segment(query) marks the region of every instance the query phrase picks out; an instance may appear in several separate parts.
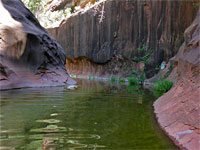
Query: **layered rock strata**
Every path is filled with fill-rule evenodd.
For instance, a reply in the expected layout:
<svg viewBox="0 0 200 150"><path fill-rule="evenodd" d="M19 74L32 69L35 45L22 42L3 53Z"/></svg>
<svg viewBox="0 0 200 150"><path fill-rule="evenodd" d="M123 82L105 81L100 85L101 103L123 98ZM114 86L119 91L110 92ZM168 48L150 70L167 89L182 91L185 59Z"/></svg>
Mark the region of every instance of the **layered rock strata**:
<svg viewBox="0 0 200 150"><path fill-rule="evenodd" d="M199 36L200 30L200 9L196 18L190 26L186 29L184 34L185 40L175 57L171 59L175 66L171 74L168 79L174 80L175 86L167 93L158 99L154 104L155 112L158 119L159 124L163 129L175 142L179 146L183 149L194 150L200 149L200 34Z"/></svg>

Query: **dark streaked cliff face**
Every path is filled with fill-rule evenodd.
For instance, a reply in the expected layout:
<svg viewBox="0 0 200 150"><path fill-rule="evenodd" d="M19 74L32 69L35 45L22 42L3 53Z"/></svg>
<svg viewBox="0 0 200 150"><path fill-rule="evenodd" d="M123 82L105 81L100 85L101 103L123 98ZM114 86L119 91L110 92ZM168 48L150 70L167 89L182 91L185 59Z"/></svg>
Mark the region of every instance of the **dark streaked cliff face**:
<svg viewBox="0 0 200 150"><path fill-rule="evenodd" d="M105 2L105 18L103 23L99 23L98 16L93 16L93 8L85 12L76 13L66 20L60 27L52 29L48 29L48 32L54 37L55 37L64 49L68 58L78 58L84 56L94 63L107 64L112 58L117 56L122 57L125 59L130 59L139 54L137 49L145 45L149 48L152 48L154 52L151 56L152 62L146 66L145 69L149 78L154 75L156 71L149 71L154 69L164 61L167 61L176 54L183 40L183 34L185 29L193 20L196 14L198 7L194 5L195 1L173 1L169 0L163 1L139 1L141 0L125 1L118 0Z"/></svg>

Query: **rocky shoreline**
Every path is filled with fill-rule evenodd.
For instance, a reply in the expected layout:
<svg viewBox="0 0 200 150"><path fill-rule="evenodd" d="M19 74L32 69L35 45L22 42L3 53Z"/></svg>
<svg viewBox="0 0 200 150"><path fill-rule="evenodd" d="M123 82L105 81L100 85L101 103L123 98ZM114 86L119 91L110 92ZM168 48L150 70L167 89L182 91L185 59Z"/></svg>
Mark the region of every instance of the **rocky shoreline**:
<svg viewBox="0 0 200 150"><path fill-rule="evenodd" d="M194 150L200 149L200 88L200 43L200 38L199 34L200 28L200 24L199 20L200 16L200 11L199 11L196 18L190 26L186 30L184 34L185 38L185 42L183 44L180 48L178 53L171 61L175 62L175 67L168 79L174 80L175 86L167 93L154 102L154 106L155 112L158 122L167 135L174 141L176 145L178 145L181 149Z"/></svg>

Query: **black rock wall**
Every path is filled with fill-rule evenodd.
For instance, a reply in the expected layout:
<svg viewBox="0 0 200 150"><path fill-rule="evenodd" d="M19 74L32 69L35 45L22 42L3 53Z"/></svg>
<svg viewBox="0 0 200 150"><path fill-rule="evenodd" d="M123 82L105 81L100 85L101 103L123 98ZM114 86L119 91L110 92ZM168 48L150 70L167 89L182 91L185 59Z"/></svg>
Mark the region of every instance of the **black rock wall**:
<svg viewBox="0 0 200 150"><path fill-rule="evenodd" d="M177 53L178 49L183 41L183 34L186 27L191 23L195 16L198 8L196 5L197 1L179 1L165 0L161 1L157 0L130 0L126 1L118 0L107 0L105 3L105 18L102 23L99 23L98 16L94 16L93 14L94 7L88 10L88 11L76 13L62 23L60 27L48 29L48 32L57 39L57 40L65 50L67 57L72 58L77 58L83 56L95 63L106 63L116 56L121 56L126 59L130 59L138 55L138 50L136 50L144 45L153 50L151 58L154 61L145 67L150 70L161 64L162 61L167 61ZM100 11L103 4L99 3ZM151 76L156 72L153 72L148 75Z"/></svg>

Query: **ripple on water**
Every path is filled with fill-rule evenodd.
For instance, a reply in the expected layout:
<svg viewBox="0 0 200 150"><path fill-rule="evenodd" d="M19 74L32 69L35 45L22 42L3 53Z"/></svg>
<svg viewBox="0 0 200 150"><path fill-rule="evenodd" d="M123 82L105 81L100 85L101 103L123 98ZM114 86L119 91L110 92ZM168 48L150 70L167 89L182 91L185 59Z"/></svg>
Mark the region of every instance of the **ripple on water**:
<svg viewBox="0 0 200 150"><path fill-rule="evenodd" d="M86 139L89 138L100 139L100 136L99 135L89 134L69 134L64 136L71 139L75 139L86 138Z"/></svg>
<svg viewBox="0 0 200 150"><path fill-rule="evenodd" d="M49 115L53 117L54 116L58 116L60 114L56 113L51 114Z"/></svg>
<svg viewBox="0 0 200 150"><path fill-rule="evenodd" d="M42 132L43 133L50 133L53 132L51 133L58 132L66 132L67 130L67 128L65 127L59 127L56 125L48 125L47 127L43 128L31 129L30 132L34 132L38 133Z"/></svg>
<svg viewBox="0 0 200 150"><path fill-rule="evenodd" d="M42 150L46 149L57 150L62 150L97 149L125 149L134 147L136 149L177 149L167 143L170 143L165 139L157 128L157 124L154 125L154 118L152 118L152 104L153 98L149 92L143 90L143 93L138 93L138 88L128 88L125 86L117 85L99 82L88 81L80 84L79 88L74 91L65 90L64 88L57 87L33 89L10 90L2 92L0 119L0 127L2 127L0 131L0 149L3 147L9 147L5 149L30 150Z"/></svg>
<svg viewBox="0 0 200 150"><path fill-rule="evenodd" d="M44 120L36 120L36 122L43 123L48 123L53 124L56 123L54 124L61 122L61 120L53 119L46 119Z"/></svg>
<svg viewBox="0 0 200 150"><path fill-rule="evenodd" d="M49 134L37 134L29 135L28 138L28 140L30 140L29 144L25 145L27 146L21 146L17 148L21 150L22 149L31 150L35 149L39 150L43 150L45 146L46 149L50 148L53 149L53 148L58 149L58 148L65 149L73 150L82 148L81 149L105 148L106 146L95 144L86 144L80 143L77 139L82 138L86 138L84 139L91 138L96 138L99 136L97 135L82 135L84 134L71 135L67 136L61 133L62 134L51 134L47 133ZM23 138L27 138L25 135L11 135L13 136L9 136L6 140L5 138L6 141L10 140L15 139L16 142ZM11 147L4 147L5 150L14 149ZM52 125L48 127L51 128L55 125L52 126ZM77 138L76 140L70 138ZM2 142L2 139L1 140Z"/></svg>

